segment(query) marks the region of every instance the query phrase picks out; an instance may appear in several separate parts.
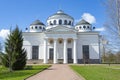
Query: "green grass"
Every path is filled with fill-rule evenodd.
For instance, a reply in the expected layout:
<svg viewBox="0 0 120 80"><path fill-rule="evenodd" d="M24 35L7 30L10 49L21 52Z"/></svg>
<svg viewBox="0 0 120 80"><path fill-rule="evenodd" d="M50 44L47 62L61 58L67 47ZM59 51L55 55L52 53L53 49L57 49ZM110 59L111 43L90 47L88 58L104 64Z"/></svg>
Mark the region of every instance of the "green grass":
<svg viewBox="0 0 120 80"><path fill-rule="evenodd" d="M82 64L82 66L78 65L71 65L71 68L77 72L79 74L85 78L85 80L120 80L120 65L114 65L110 66L106 65L87 65L83 66Z"/></svg>
<svg viewBox="0 0 120 80"><path fill-rule="evenodd" d="M49 65L36 65L32 66L27 66L25 70L21 70L10 72L9 72L7 68L0 66L0 80L23 80L28 77L37 73L49 67Z"/></svg>

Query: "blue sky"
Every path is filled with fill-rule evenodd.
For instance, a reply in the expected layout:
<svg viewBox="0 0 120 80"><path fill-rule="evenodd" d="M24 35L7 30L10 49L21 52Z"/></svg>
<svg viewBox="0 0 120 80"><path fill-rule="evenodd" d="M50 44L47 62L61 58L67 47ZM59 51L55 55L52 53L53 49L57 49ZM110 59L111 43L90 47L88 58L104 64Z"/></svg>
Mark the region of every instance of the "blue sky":
<svg viewBox="0 0 120 80"><path fill-rule="evenodd" d="M17 23L18 27L24 31L26 27L30 27L29 26L34 20L38 19L44 23L45 25L46 23L46 21L49 16L55 13L60 9L64 11L66 13L72 16L75 20L79 20L83 14L84 13L89 13L93 16L95 17L96 21L97 22L92 25L99 28L100 27L102 27L105 21L105 10L102 2L100 1L102 0L0 0L0 30L4 29L8 29L12 26L13 29Z"/></svg>

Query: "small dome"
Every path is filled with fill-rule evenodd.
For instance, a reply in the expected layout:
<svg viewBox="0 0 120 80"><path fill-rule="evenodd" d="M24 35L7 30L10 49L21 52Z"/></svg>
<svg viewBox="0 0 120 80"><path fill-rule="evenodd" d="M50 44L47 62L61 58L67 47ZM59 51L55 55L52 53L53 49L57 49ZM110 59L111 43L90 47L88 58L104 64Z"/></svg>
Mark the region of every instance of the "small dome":
<svg viewBox="0 0 120 80"><path fill-rule="evenodd" d="M86 32L91 31L92 27L92 25L88 22L83 19L77 23L75 27L76 30L78 30L78 32Z"/></svg>
<svg viewBox="0 0 120 80"><path fill-rule="evenodd" d="M81 21L76 24L77 25L85 25L86 24L91 25L91 24L83 19Z"/></svg>
<svg viewBox="0 0 120 80"><path fill-rule="evenodd" d="M59 11L48 18L48 20L51 19L56 19L61 18L65 18L74 19L72 17L67 14L66 14L61 10L59 10Z"/></svg>
<svg viewBox="0 0 120 80"><path fill-rule="evenodd" d="M41 21L37 20L35 21L30 25L44 25Z"/></svg>
<svg viewBox="0 0 120 80"><path fill-rule="evenodd" d="M30 32L40 32L45 31L45 26L41 21L37 20L35 21L31 24L30 25Z"/></svg>

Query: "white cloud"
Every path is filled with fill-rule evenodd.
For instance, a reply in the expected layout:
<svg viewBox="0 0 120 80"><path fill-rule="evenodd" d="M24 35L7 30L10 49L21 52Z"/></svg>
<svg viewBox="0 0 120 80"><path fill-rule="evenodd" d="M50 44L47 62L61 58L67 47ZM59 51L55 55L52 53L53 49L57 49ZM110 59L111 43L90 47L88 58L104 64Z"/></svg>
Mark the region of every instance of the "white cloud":
<svg viewBox="0 0 120 80"><path fill-rule="evenodd" d="M83 19L92 24L92 23L96 23L96 20L94 16L89 13L83 13L82 18Z"/></svg>
<svg viewBox="0 0 120 80"><path fill-rule="evenodd" d="M95 31L105 31L105 28L103 27L99 28L96 28Z"/></svg>
<svg viewBox="0 0 120 80"><path fill-rule="evenodd" d="M3 39L7 38L8 34L10 34L10 30L6 29L2 29L1 31L0 29L0 37Z"/></svg>

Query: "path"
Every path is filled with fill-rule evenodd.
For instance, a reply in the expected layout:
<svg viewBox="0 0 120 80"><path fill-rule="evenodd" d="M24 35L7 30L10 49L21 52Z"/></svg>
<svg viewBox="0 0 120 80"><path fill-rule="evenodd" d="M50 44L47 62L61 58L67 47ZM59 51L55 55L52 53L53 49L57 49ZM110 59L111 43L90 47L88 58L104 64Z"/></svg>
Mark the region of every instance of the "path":
<svg viewBox="0 0 120 80"><path fill-rule="evenodd" d="M65 64L53 64L51 67L46 70L44 70L44 71L37 74L25 80L81 80L83 79L79 77L74 71L70 69L69 65Z"/></svg>

